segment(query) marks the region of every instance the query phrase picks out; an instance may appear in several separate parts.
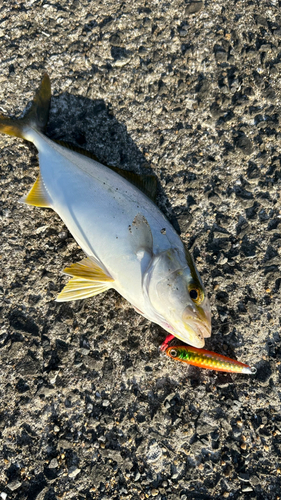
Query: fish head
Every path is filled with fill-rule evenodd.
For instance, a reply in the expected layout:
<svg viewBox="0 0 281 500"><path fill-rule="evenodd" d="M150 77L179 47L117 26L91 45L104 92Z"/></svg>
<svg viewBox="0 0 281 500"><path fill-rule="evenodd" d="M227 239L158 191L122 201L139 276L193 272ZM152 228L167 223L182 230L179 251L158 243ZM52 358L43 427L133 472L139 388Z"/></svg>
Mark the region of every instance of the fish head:
<svg viewBox="0 0 281 500"><path fill-rule="evenodd" d="M178 338L192 346L199 348L204 347L205 339L211 335L211 318L210 305L201 279L189 252L186 251L185 260L176 249L170 249L154 257L153 262L149 271L149 285L147 291L151 305L159 316L157 323Z"/></svg>

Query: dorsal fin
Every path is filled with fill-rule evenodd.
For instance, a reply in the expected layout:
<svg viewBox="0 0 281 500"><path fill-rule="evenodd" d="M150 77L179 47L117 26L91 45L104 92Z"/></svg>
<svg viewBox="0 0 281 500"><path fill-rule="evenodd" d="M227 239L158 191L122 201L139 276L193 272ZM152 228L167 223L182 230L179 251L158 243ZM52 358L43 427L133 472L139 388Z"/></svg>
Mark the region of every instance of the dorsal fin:
<svg viewBox="0 0 281 500"><path fill-rule="evenodd" d="M132 171L129 171L103 163L107 167L117 173L139 189L154 202L156 201L157 187L157 177L151 174L145 175L140 175ZM78 153L82 155L90 158L97 162L101 163L99 159L94 154L90 152L65 141L51 139L56 143L66 148Z"/></svg>

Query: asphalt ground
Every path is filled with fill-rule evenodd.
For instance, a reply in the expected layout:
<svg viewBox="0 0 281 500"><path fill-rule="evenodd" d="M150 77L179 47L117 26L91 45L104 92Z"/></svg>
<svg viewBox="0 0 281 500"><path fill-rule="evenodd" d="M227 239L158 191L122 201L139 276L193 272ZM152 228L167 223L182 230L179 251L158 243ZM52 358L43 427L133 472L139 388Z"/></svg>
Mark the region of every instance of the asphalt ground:
<svg viewBox="0 0 281 500"><path fill-rule="evenodd" d="M213 333L205 347L257 367L256 376L232 375L201 370L178 363L159 353L158 347L165 337L165 332L140 316L114 291L84 301L62 304L53 301L67 280L61 272L66 265L81 260L83 254L59 218L50 210L18 204L39 174L36 149L25 141L0 135L1 217L0 253L1 257L0 404L0 500L122 500L129 499L184 500L243 499L276 500L281 497L280 332L280 267L281 227L280 204L281 167L280 124L281 17L279 1L152 1L27 1L3 0L0 7L0 112L18 117L32 99L45 71L51 76L53 94L47 135L90 150L103 162L141 173L154 172L159 182L158 204L182 235L195 260L212 302Z"/></svg>

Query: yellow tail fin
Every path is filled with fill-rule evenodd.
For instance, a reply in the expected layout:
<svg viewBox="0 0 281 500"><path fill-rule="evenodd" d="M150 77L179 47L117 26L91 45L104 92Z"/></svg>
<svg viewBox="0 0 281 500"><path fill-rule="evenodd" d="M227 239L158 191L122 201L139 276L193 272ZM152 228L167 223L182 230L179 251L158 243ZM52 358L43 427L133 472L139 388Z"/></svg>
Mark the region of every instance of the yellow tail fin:
<svg viewBox="0 0 281 500"><path fill-rule="evenodd" d="M44 131L47 124L48 119L51 95L51 88L49 76L45 74L42 80L40 87L37 92L30 108L23 118L15 119L6 117L0 114L0 132L10 135L22 138L25 138L24 133L24 129L26 126L30 126L40 131Z"/></svg>

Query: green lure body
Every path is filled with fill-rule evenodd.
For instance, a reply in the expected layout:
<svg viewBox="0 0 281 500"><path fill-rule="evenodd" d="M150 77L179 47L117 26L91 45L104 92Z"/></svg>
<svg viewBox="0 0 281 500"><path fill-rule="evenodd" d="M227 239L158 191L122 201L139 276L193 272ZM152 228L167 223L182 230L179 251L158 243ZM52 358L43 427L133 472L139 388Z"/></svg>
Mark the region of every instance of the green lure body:
<svg viewBox="0 0 281 500"><path fill-rule="evenodd" d="M252 374L256 373L256 368L232 359L214 352L192 347L187 345L182 345L180 346L172 346L162 350L166 355L176 360L195 366L211 370L235 373Z"/></svg>

